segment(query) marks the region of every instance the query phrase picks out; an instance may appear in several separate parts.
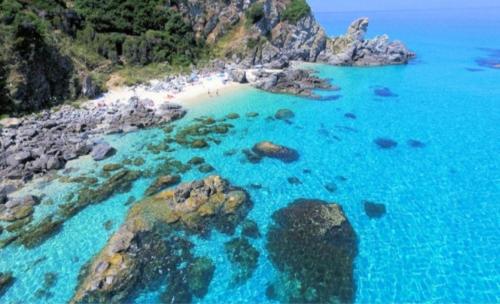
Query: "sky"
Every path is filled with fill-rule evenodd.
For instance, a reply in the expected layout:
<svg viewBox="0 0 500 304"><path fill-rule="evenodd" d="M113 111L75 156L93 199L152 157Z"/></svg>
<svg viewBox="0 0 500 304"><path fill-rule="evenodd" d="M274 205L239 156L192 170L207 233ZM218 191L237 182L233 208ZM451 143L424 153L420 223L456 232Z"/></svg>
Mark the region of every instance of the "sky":
<svg viewBox="0 0 500 304"><path fill-rule="evenodd" d="M463 8L472 7L476 8L481 7L500 7L500 0L476 0L472 1L468 0L307 0L315 12L332 12L355 11L393 10L423 9L448 8Z"/></svg>

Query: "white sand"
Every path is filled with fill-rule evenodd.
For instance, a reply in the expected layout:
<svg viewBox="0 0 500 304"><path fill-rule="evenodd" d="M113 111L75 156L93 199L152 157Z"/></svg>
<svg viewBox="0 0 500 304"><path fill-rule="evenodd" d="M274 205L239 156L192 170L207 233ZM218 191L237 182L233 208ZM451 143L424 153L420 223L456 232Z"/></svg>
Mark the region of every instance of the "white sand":
<svg viewBox="0 0 500 304"><path fill-rule="evenodd" d="M174 103L179 104L186 108L201 102L206 102L214 98L242 88L247 86L229 80L227 73L214 73L206 75L198 76L191 80L190 77L184 76L179 77L169 80L152 80L149 84L130 87L121 87L110 90L101 97L88 102L104 106L110 103L126 103L132 97L136 96L142 99L149 99L153 101L152 107L158 109L162 103Z"/></svg>

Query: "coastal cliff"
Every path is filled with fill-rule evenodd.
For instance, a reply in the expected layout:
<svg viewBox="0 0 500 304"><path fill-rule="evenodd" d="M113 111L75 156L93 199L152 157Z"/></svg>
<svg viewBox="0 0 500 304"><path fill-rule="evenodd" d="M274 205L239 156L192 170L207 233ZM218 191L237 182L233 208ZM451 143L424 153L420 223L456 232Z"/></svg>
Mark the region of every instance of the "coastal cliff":
<svg viewBox="0 0 500 304"><path fill-rule="evenodd" d="M400 42L390 42L386 35L369 40L364 39L368 24L366 17L355 21L344 36L330 38L315 19L310 7L305 0L221 0L212 1L192 0L150 0L139 3L135 2L82 0L64 1L39 1L32 3L16 0L3 0L0 4L0 54L0 115L35 111L82 97L93 97L106 88L106 80L117 71L129 69L139 69L147 65L161 65L165 71L178 71L183 68L188 70L194 65L203 65L215 59L234 64L241 68L248 68L262 65L269 68L284 68L292 60L333 64L366 66L407 63L414 55Z"/></svg>

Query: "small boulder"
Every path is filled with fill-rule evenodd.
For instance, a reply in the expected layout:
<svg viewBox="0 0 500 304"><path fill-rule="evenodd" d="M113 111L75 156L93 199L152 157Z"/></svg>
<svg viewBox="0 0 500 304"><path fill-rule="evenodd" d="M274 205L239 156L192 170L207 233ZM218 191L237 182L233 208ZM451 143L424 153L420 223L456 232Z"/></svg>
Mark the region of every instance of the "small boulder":
<svg viewBox="0 0 500 304"><path fill-rule="evenodd" d="M96 161L104 160L105 159L111 156L116 153L116 150L106 142L102 142L93 147L91 153L92 158Z"/></svg>
<svg viewBox="0 0 500 304"><path fill-rule="evenodd" d="M53 156L48 158L46 165L47 170L58 170L63 168L64 166L64 161L63 161L57 157Z"/></svg>

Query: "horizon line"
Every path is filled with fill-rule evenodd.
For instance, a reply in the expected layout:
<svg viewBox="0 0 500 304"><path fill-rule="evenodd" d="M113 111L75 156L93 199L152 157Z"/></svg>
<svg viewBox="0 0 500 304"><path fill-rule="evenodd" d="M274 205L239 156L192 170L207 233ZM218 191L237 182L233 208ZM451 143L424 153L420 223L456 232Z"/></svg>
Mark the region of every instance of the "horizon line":
<svg viewBox="0 0 500 304"><path fill-rule="evenodd" d="M476 9L500 9L500 4L495 6L484 6L462 7L447 7L425 8L415 8L387 9L364 10L343 10L333 11L313 10L313 13L348 13L371 12L396 12L415 11L450 10Z"/></svg>

